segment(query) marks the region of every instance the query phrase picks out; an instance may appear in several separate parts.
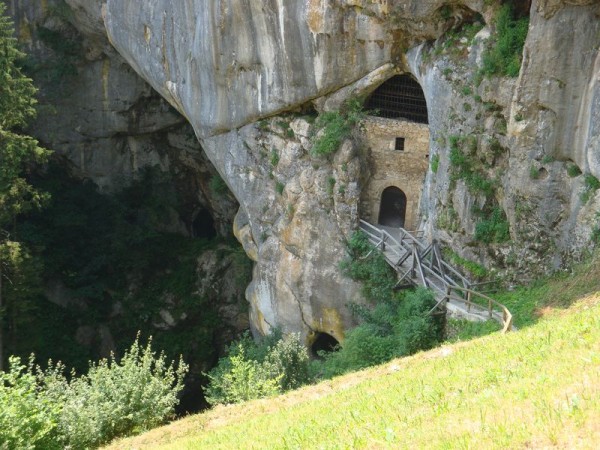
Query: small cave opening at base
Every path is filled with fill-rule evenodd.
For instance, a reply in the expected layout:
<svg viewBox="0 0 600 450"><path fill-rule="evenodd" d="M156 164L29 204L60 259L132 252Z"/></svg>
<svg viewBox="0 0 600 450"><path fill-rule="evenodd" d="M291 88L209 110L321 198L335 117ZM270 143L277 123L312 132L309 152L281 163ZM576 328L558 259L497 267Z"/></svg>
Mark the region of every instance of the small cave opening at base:
<svg viewBox="0 0 600 450"><path fill-rule="evenodd" d="M213 218L207 210L199 210L196 214L193 220L191 228L192 236L196 238L200 238L211 239L216 237L217 233L214 222Z"/></svg>
<svg viewBox="0 0 600 450"><path fill-rule="evenodd" d="M407 198L404 192L400 189L394 186L390 186L382 192L379 213L378 224L393 227L404 227L405 223Z"/></svg>
<svg viewBox="0 0 600 450"><path fill-rule="evenodd" d="M339 341L329 334L323 332L319 332L316 337L310 348L312 356L316 358L320 358L319 352L325 352L330 353L338 350L339 346Z"/></svg>

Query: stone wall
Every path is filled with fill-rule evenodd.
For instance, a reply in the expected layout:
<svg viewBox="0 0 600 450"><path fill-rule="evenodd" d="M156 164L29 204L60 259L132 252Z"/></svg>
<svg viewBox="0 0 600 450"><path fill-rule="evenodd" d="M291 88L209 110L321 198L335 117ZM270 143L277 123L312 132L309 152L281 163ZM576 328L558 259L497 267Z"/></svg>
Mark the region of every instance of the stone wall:
<svg viewBox="0 0 600 450"><path fill-rule="evenodd" d="M370 116L363 121L362 142L367 151L367 160L369 165L370 175L361 195L361 218L372 223L377 223L380 211L382 192L391 185L397 187L405 193L407 197L405 228L412 231L418 227L419 206L423 185L429 162L429 125L412 122L402 119L389 119ZM403 151L395 150L396 138L405 138Z"/></svg>

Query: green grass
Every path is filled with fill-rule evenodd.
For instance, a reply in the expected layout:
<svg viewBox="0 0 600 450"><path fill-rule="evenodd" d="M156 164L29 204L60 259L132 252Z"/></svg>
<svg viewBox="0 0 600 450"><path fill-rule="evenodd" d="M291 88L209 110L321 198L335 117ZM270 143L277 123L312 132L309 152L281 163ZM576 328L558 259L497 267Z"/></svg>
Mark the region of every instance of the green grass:
<svg viewBox="0 0 600 450"><path fill-rule="evenodd" d="M497 333L471 341L449 345L291 392L283 396L214 409L113 445L111 449L127 449L332 448L426 448L431 449L466 448L594 448L600 438L600 270L597 258L577 268L570 276L560 275L545 279L528 288L517 289L497 298L506 303L511 303L520 331L504 335ZM471 326L469 338L490 325Z"/></svg>
<svg viewBox="0 0 600 450"><path fill-rule="evenodd" d="M218 408L205 414L189 418L174 426L112 448L209 449L244 448L510 448L557 446L566 448L592 447L597 438L600 414L600 308L597 304L589 309L551 319L520 332L504 336L496 334L470 342L431 351L295 392L275 399L251 402L237 407Z"/></svg>
<svg viewBox="0 0 600 450"><path fill-rule="evenodd" d="M449 319L447 323L447 328L446 330L448 342L457 342L471 340L475 338L487 335L501 330L501 326L498 322L491 320L480 322L476 322L463 319Z"/></svg>

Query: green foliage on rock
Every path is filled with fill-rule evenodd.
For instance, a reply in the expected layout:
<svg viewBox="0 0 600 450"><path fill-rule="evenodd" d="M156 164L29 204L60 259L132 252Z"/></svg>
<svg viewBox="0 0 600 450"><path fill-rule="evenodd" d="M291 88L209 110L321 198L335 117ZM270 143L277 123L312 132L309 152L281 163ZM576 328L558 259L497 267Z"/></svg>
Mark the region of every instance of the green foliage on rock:
<svg viewBox="0 0 600 450"><path fill-rule="evenodd" d="M452 180L463 180L471 193L475 195L483 195L486 197L491 197L495 190L495 182L489 179L481 168L480 161L477 159L476 154L478 147L476 138L472 136L464 136L454 135L449 137L450 153L449 157Z"/></svg>
<svg viewBox="0 0 600 450"><path fill-rule="evenodd" d="M584 176L584 190L580 196L582 202L587 203L593 196L598 189L600 189L600 181L593 175L587 172Z"/></svg>
<svg viewBox="0 0 600 450"><path fill-rule="evenodd" d="M439 168L440 158L438 154L437 154L433 156L431 162L431 169L433 173L437 173L437 172Z"/></svg>
<svg viewBox="0 0 600 450"><path fill-rule="evenodd" d="M479 241L485 243L502 243L508 241L510 238L510 228L505 213L500 207L495 207L488 216L479 221L476 225L474 238Z"/></svg>
<svg viewBox="0 0 600 450"><path fill-rule="evenodd" d="M487 76L492 76L496 75L514 77L518 76L521 67L523 47L527 36L529 25L529 17L516 18L511 3L506 3L500 8L495 21L496 32L485 52L483 56L483 62L482 73Z"/></svg>
<svg viewBox="0 0 600 450"><path fill-rule="evenodd" d="M387 263L382 253L370 244L366 235L359 231L352 235L348 243L349 257L342 262L341 268L346 275L362 284L362 293L373 306L368 307L357 305L350 306L354 314L361 320L361 324L348 332L339 351L321 355L325 360L313 364L312 371L326 378L384 362L396 357L408 355L420 350L432 347L442 339L443 321L437 316L429 314L436 302L432 292L421 288L414 291L395 292L396 274Z"/></svg>
<svg viewBox="0 0 600 450"><path fill-rule="evenodd" d="M361 282L361 291L364 297L373 303L384 302L388 301L393 294L393 289L396 282L395 273L387 263L382 253L378 251L370 244L366 235L359 231L352 235L348 242L348 247L349 257L342 261L341 265L341 269L345 275L356 281Z"/></svg>
<svg viewBox="0 0 600 450"><path fill-rule="evenodd" d="M220 359L218 365L207 374L210 383L204 388L205 398L211 405L237 403L258 398L273 396L289 390L297 388L311 381L309 373L309 357L305 346L301 343L298 335L294 334L283 336L277 331L260 341L256 342L247 334L229 347L227 356Z"/></svg>
<svg viewBox="0 0 600 450"><path fill-rule="evenodd" d="M437 304L432 292L422 288L416 290L390 296L388 300L377 304L371 308L354 306L354 311L362 320L361 324L347 333L345 340L339 351L323 354L324 360L312 368L323 377L328 378L382 363L397 357L409 355L421 350L432 348L443 339L443 318L428 313Z"/></svg>
<svg viewBox="0 0 600 450"><path fill-rule="evenodd" d="M314 137L311 151L311 155L317 157L329 156L337 151L344 140L350 137L352 131L355 125L362 119L364 115L361 102L355 98L346 103L340 111L333 111L320 114L316 120L315 124L317 131Z"/></svg>

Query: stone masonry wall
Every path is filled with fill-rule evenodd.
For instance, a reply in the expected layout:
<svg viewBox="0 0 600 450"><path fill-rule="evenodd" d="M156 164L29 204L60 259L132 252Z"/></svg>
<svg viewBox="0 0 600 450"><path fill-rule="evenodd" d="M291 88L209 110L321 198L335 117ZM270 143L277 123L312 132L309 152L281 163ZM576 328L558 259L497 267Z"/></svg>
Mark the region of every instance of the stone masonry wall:
<svg viewBox="0 0 600 450"><path fill-rule="evenodd" d="M429 127L425 124L416 123L405 120L388 119L370 116L363 121L363 145L367 151L367 159L370 171L370 175L361 195L361 218L372 223L377 223L379 215L382 192L388 187L393 186L397 187L405 193L407 197L405 228L409 230L417 229L419 213L418 209L425 177L429 163ZM404 151L395 150L395 140L400 137L405 139Z"/></svg>

